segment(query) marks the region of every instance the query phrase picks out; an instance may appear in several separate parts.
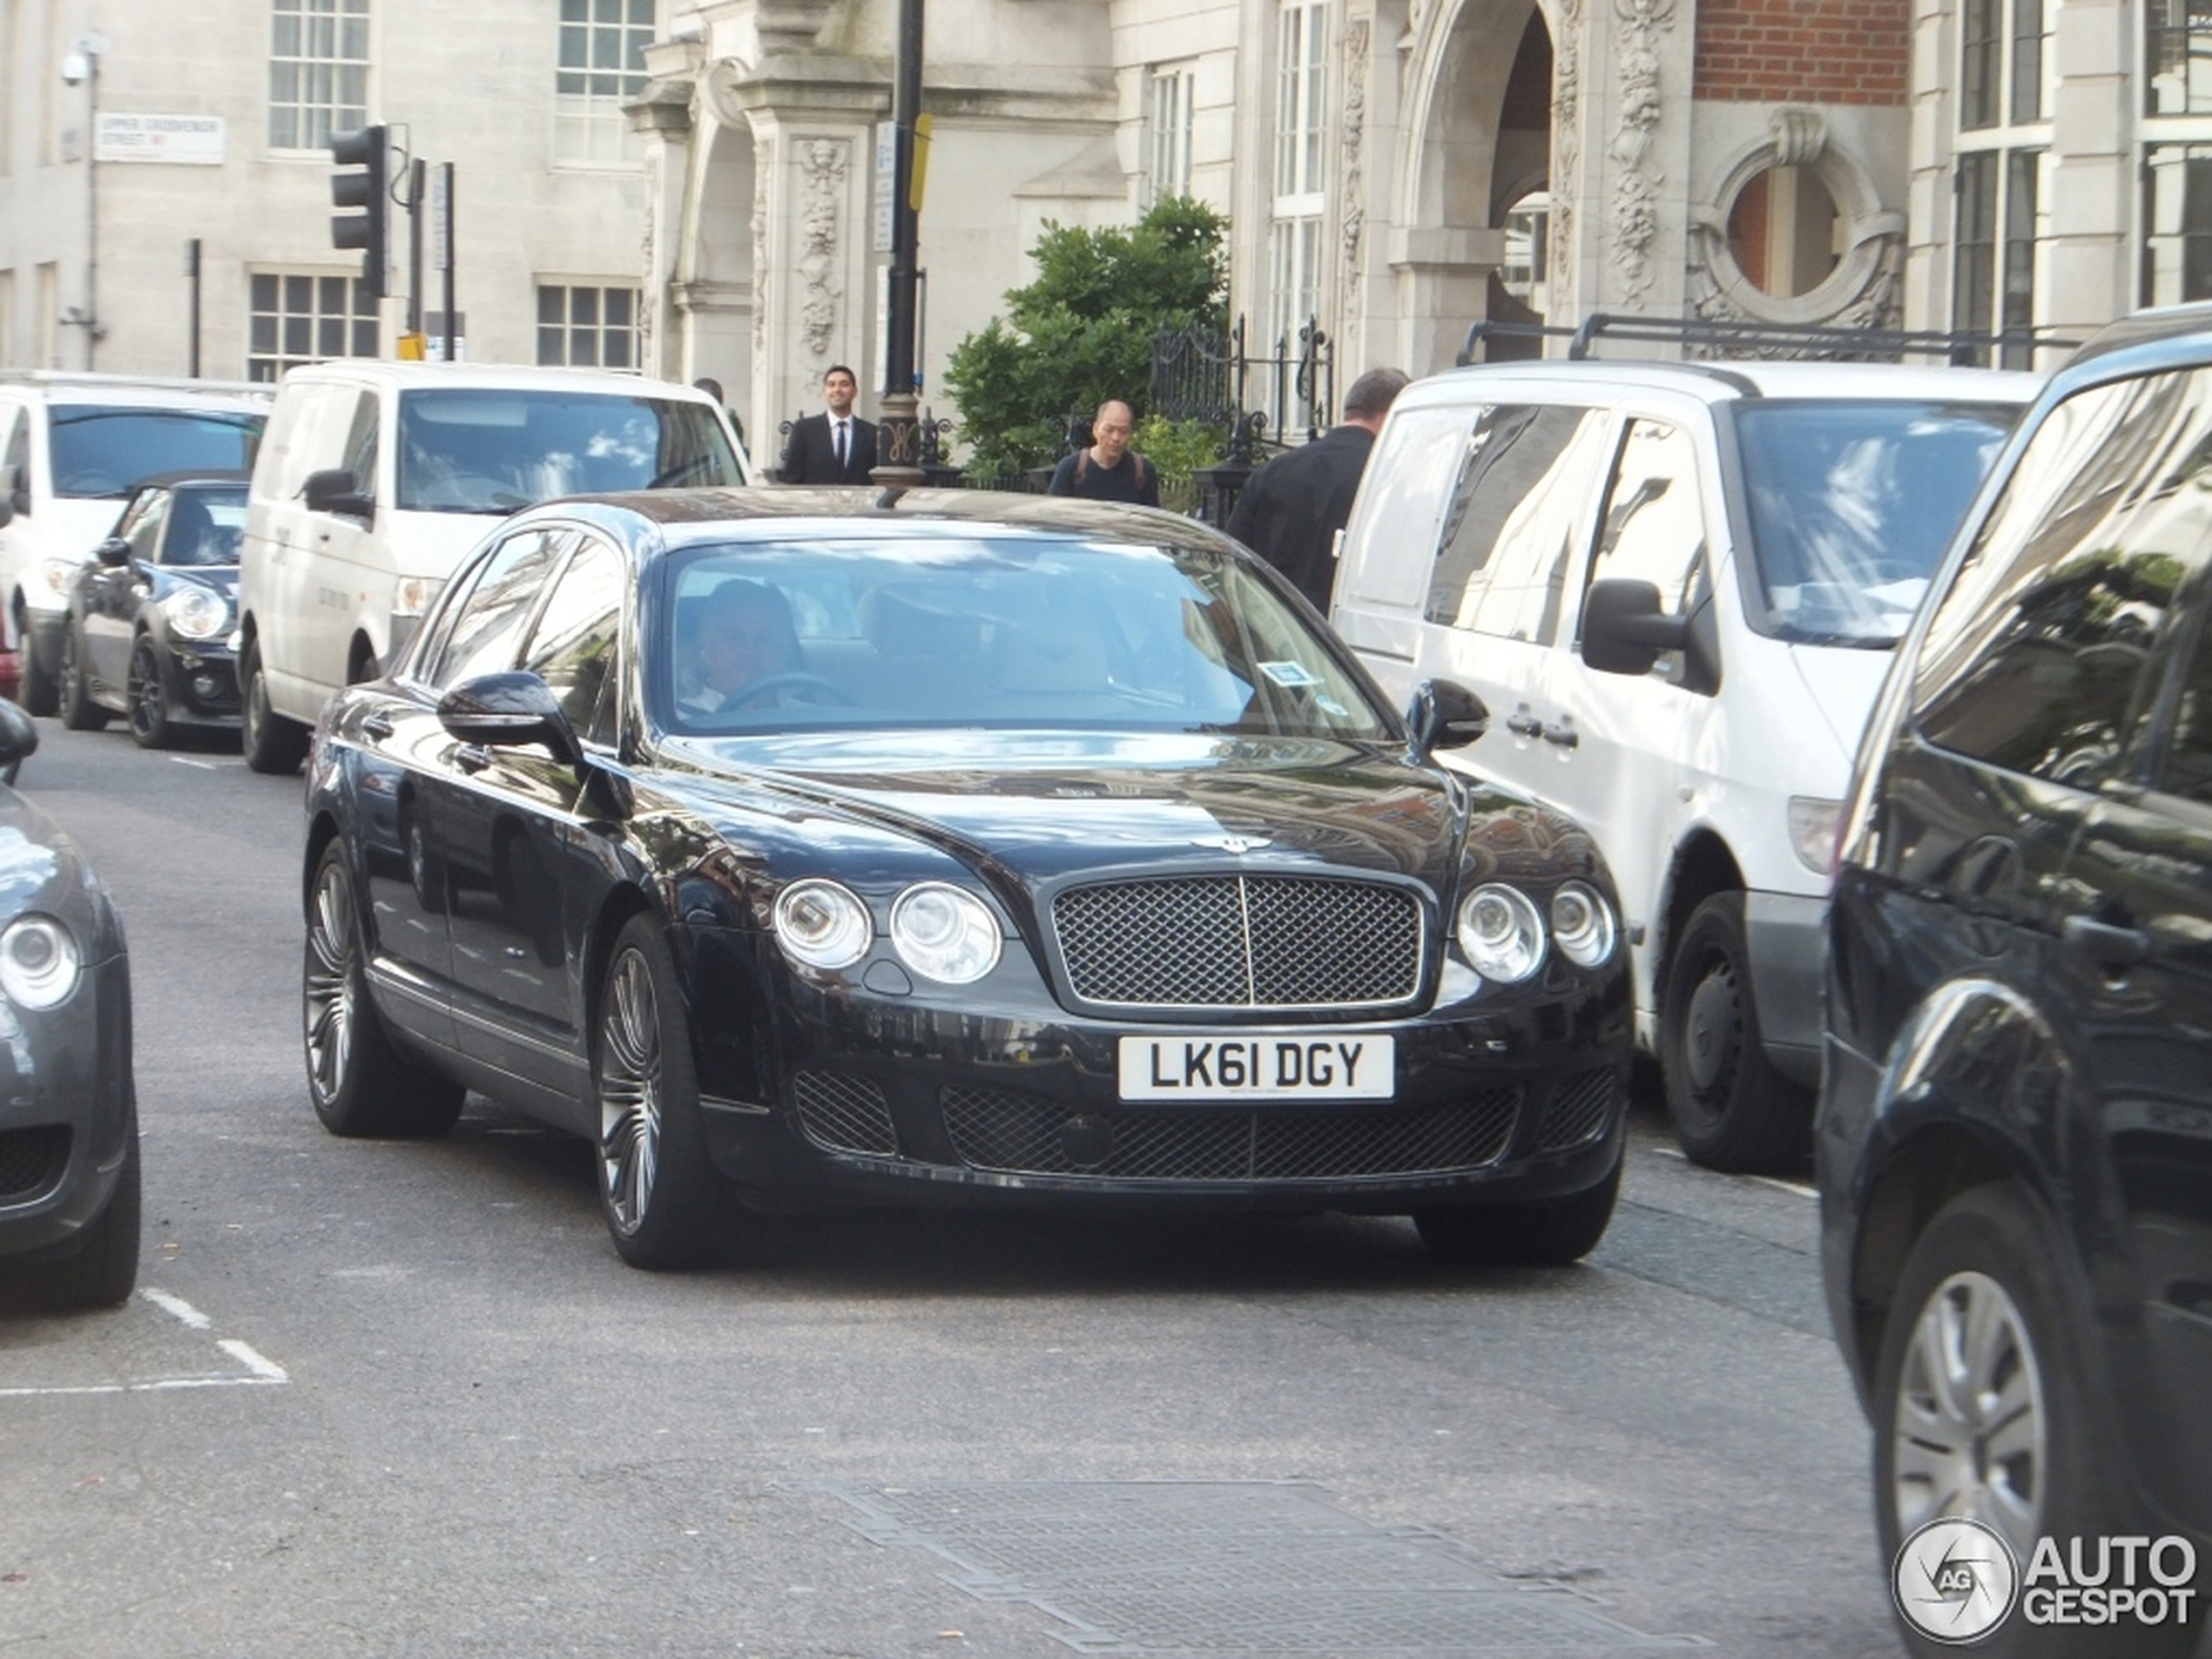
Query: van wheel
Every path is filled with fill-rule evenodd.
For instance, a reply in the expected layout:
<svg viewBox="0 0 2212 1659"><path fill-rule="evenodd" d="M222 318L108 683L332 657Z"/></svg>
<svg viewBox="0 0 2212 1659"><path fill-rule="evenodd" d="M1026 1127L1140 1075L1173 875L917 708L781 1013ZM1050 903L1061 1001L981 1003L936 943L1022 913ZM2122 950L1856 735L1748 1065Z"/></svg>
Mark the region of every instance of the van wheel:
<svg viewBox="0 0 2212 1659"><path fill-rule="evenodd" d="M20 680L16 699L29 712L37 716L51 716L58 712L59 693L54 666L45 662L37 649L34 637L27 625L22 629L19 652Z"/></svg>
<svg viewBox="0 0 2212 1659"><path fill-rule="evenodd" d="M1725 1171L1761 1171L1790 1168L1802 1161L1809 1147L1813 1093L1785 1079L1770 1062L1764 1049L1743 927L1743 900L1741 893L1723 893L1705 900L1692 914L1669 964L1661 1013L1660 1055L1668 1108L1683 1149L1695 1162Z"/></svg>
<svg viewBox="0 0 2212 1659"><path fill-rule="evenodd" d="M306 756L309 734L306 727L271 711L256 643L249 643L245 648L239 667L242 694L242 751L248 767L257 772L281 776L296 772Z"/></svg>

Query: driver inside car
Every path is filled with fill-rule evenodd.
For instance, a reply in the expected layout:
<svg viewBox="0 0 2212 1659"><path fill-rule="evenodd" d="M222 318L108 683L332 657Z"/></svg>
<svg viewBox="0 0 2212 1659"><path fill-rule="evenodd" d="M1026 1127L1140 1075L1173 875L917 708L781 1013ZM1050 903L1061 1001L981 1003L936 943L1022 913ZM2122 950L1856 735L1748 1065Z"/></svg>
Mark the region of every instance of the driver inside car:
<svg viewBox="0 0 2212 1659"><path fill-rule="evenodd" d="M780 590L751 580L735 578L713 589L698 606L691 647L696 680L680 699L685 709L694 713L712 713L774 705L785 699L786 687L765 683L804 670L805 665L789 604Z"/></svg>

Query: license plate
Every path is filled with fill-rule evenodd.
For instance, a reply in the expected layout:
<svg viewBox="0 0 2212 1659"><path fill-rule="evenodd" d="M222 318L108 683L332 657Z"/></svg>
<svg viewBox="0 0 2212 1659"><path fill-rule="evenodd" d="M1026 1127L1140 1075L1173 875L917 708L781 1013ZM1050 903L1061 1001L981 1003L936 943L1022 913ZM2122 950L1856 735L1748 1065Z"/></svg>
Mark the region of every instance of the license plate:
<svg viewBox="0 0 2212 1659"><path fill-rule="evenodd" d="M1335 1035L1325 1034L1226 1035L1195 1034L1174 1036L1123 1036L1118 1044L1118 1090L1123 1102L1210 1102L1325 1099L1386 1100L1394 1096L1394 1038L1389 1035Z"/></svg>

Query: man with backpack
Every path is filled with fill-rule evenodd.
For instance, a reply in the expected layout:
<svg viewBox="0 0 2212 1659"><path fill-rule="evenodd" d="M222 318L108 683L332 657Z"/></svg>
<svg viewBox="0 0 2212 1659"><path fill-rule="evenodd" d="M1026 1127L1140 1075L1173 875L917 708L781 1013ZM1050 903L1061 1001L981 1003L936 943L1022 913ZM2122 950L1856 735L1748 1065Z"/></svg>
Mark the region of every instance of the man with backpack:
<svg viewBox="0 0 2212 1659"><path fill-rule="evenodd" d="M1157 469L1143 457L1130 452L1129 447L1134 429L1134 413L1127 403L1110 400L1099 406L1092 423L1093 443L1059 462L1048 489L1048 495L1158 507L1159 497Z"/></svg>

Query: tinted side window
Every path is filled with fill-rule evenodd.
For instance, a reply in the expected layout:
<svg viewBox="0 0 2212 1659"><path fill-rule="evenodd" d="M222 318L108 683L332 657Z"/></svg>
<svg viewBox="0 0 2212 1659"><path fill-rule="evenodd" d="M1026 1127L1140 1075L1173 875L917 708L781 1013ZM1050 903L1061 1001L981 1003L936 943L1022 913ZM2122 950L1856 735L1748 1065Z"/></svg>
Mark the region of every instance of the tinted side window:
<svg viewBox="0 0 2212 1659"><path fill-rule="evenodd" d="M1501 406L1480 410L1467 439L1464 459L1442 523L1426 609L1427 620L1501 637L1548 644L1556 635L1570 553L1602 452L1607 420L1602 411L1570 407Z"/></svg>
<svg viewBox="0 0 2212 1659"><path fill-rule="evenodd" d="M2091 388L2053 409L2034 435L1931 622L1913 687L1917 720L1930 742L2000 766L2086 788L2116 771L2144 690L2146 667L2173 625L2183 579L2203 563L2212 518L2212 376L2194 369Z"/></svg>
<svg viewBox="0 0 2212 1659"><path fill-rule="evenodd" d="M1684 615L1710 590L1704 577L1705 528L1696 442L1687 431L1656 420L1637 419L1629 422L1606 492L1587 581L1627 579L1648 581L1656 587L1664 614ZM1662 651L1655 670L1673 683L1681 682L1685 669L1681 651Z"/></svg>
<svg viewBox="0 0 2212 1659"><path fill-rule="evenodd" d="M424 659L424 679L435 686L448 687L473 676L514 667L523 629L559 554L569 543L568 532L531 529L507 537L477 567L476 577L451 615L441 648Z"/></svg>
<svg viewBox="0 0 2212 1659"><path fill-rule="evenodd" d="M556 695L576 730L590 740L610 745L615 738L611 689L618 679L617 659L624 581L621 558L613 548L594 538L584 541L556 583L523 651L522 667L542 677Z"/></svg>
<svg viewBox="0 0 2212 1659"><path fill-rule="evenodd" d="M2168 738L2155 783L2162 792L2212 807L2212 631L2200 623L2195 649L2178 682Z"/></svg>

